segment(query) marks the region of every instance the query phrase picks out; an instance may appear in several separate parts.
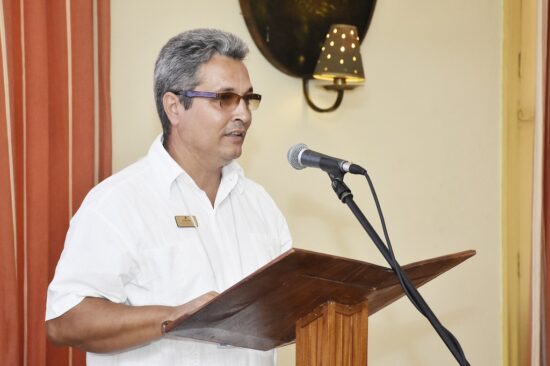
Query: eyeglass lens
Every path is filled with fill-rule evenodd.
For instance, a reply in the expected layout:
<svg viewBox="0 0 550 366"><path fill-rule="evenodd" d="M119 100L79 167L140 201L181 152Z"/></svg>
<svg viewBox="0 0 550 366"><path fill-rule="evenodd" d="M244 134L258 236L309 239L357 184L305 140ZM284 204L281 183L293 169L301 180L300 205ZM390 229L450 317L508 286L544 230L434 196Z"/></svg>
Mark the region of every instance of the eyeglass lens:
<svg viewBox="0 0 550 366"><path fill-rule="evenodd" d="M260 103L260 100L257 95L253 94L245 94L243 97L235 93L229 92L225 92L223 93L219 93L220 104L222 108L234 108L240 103L240 99L243 99L250 110L254 110L257 109Z"/></svg>

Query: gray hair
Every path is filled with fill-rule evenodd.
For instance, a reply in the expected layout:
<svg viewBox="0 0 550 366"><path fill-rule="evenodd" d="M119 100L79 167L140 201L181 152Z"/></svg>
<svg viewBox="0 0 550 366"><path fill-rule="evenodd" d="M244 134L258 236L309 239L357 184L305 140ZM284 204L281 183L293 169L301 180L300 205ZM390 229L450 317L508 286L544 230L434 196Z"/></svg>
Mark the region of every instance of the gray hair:
<svg viewBox="0 0 550 366"><path fill-rule="evenodd" d="M248 53L248 47L242 39L230 33L214 29L196 29L181 33L168 41L161 50L155 64L154 79L154 89L156 105L163 129L163 141L166 142L171 130L171 125L163 106L163 97L166 92L184 90L193 90L199 83L197 72L198 68L217 54L242 61ZM180 95L180 100L186 110L191 107L192 99Z"/></svg>

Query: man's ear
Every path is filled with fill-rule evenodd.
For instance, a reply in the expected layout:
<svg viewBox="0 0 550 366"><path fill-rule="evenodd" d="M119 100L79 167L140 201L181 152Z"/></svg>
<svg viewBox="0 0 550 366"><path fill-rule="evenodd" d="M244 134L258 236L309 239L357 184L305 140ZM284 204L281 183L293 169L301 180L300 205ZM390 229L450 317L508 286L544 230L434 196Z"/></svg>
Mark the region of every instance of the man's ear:
<svg viewBox="0 0 550 366"><path fill-rule="evenodd" d="M179 116L182 112L183 108L179 107L183 107L180 103L179 98L177 95L171 92L168 92L163 95L163 107L166 114L172 125L176 125L179 120Z"/></svg>

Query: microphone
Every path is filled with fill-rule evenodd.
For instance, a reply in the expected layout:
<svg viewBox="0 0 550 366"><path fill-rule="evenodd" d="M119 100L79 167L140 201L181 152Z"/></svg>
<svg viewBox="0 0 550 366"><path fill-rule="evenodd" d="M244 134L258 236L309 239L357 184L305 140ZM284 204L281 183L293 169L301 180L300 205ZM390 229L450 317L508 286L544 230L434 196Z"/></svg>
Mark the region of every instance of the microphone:
<svg viewBox="0 0 550 366"><path fill-rule="evenodd" d="M300 170L309 167L319 168L328 173L347 173L363 175L366 175L366 170L360 166L347 161L329 156L309 149L308 146L302 143L299 143L292 146L287 153L287 157L290 164L295 169Z"/></svg>

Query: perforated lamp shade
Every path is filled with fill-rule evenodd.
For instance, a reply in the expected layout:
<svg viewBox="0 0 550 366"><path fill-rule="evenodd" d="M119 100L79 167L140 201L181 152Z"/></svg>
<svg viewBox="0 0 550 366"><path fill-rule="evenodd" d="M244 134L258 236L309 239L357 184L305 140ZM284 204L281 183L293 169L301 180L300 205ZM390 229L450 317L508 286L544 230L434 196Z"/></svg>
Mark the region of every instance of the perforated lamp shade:
<svg viewBox="0 0 550 366"><path fill-rule="evenodd" d="M333 24L327 34L313 76L316 79L327 80L344 79L344 82L354 82L356 83L364 81L364 74L360 52L360 40L355 26L343 24Z"/></svg>

